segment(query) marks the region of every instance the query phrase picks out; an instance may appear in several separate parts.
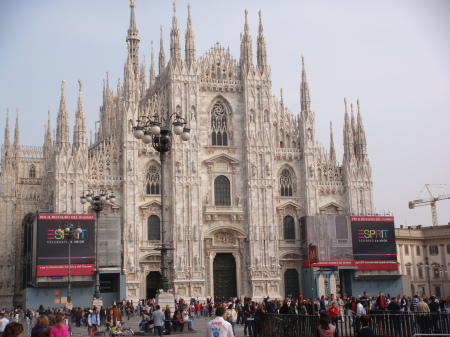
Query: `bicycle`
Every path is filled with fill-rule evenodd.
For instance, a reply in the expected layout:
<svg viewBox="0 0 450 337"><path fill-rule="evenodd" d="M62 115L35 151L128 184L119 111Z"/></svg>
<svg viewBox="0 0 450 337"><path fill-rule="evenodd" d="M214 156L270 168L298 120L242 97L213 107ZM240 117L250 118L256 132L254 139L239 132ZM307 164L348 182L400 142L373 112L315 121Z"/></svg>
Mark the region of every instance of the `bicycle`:
<svg viewBox="0 0 450 337"><path fill-rule="evenodd" d="M122 329L123 322L119 322L116 326L116 327L111 328L110 337L127 336L133 336L134 334L134 332L131 327L123 327Z"/></svg>

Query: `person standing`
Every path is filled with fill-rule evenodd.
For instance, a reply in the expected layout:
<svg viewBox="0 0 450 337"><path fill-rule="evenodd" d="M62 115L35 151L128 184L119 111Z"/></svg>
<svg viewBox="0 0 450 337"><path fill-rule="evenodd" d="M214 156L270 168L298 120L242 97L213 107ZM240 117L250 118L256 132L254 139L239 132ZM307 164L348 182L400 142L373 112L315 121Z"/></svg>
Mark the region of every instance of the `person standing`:
<svg viewBox="0 0 450 337"><path fill-rule="evenodd" d="M31 329L31 333L30 336L33 337L48 337L49 335L49 330L48 325L49 327L49 322L47 316L43 315L41 315L37 318L36 323L36 325Z"/></svg>
<svg viewBox="0 0 450 337"><path fill-rule="evenodd" d="M375 337L374 331L373 330L369 325L370 320L369 316L365 315L363 315L360 317L360 321L362 326L358 331L356 335L358 337Z"/></svg>
<svg viewBox="0 0 450 337"><path fill-rule="evenodd" d="M23 333L24 329L23 325L21 323L15 322L10 322L12 323L8 323L5 328L3 334L4 337L21 337Z"/></svg>
<svg viewBox="0 0 450 337"><path fill-rule="evenodd" d="M88 319L88 332L89 334L94 333L98 331L98 327L100 324L100 318L99 309L97 308L95 308L93 312L89 314Z"/></svg>
<svg viewBox="0 0 450 337"><path fill-rule="evenodd" d="M319 326L317 327L318 335L320 337L331 337L335 336L336 328L336 327L331 324L331 322L330 315L328 311L322 311L321 313L320 311Z"/></svg>
<svg viewBox="0 0 450 337"><path fill-rule="evenodd" d="M228 308L226 311L226 320L230 323L231 323L233 331L233 334L235 334L235 330L234 330L236 323L238 315L232 304L231 303L228 307Z"/></svg>
<svg viewBox="0 0 450 337"><path fill-rule="evenodd" d="M0 320L0 337L2 337L4 331L6 326L9 322L9 319L7 319L7 313L5 313L1 315L3 317Z"/></svg>
<svg viewBox="0 0 450 337"><path fill-rule="evenodd" d="M171 334L171 314L170 305L166 305L166 308L164 312L165 320L165 333L166 335Z"/></svg>
<svg viewBox="0 0 450 337"><path fill-rule="evenodd" d="M160 305L156 305L155 310L152 317L154 322L154 326L155 336L157 336L162 337L163 333L163 328L165 321L165 317L164 312L160 309Z"/></svg>
<svg viewBox="0 0 450 337"><path fill-rule="evenodd" d="M62 324L63 317L60 315L56 315L55 320L55 325L51 328L49 333L49 337L68 337L69 335L69 333L68 326Z"/></svg>
<svg viewBox="0 0 450 337"><path fill-rule="evenodd" d="M215 319L208 322L207 324L206 337L233 337L233 330L231 324L225 320L226 310L222 307L218 307L216 310L216 315Z"/></svg>

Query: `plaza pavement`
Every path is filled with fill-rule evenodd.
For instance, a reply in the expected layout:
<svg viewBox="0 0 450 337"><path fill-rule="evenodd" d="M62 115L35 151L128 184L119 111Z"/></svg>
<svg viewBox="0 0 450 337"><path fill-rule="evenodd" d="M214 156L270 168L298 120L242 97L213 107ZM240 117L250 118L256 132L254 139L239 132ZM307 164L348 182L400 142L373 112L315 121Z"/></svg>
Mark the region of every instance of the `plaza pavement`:
<svg viewBox="0 0 450 337"><path fill-rule="evenodd" d="M183 332L171 332L171 336L180 335L186 335L186 337L206 337L206 324L211 318L200 317L202 318L195 319L193 324L194 326L194 331L188 331L186 322ZM154 336L154 333L140 333L139 330L138 324L140 321L140 317L136 316L129 319L128 321L125 315L123 328L131 327L134 332L136 336ZM87 327L83 326L78 328L74 323L71 328L75 337L89 337L87 331ZM240 325L236 325L235 328L236 337L243 337L244 335L243 329L244 327ZM101 331L105 330L105 327L101 327ZM104 336L109 337L109 335Z"/></svg>

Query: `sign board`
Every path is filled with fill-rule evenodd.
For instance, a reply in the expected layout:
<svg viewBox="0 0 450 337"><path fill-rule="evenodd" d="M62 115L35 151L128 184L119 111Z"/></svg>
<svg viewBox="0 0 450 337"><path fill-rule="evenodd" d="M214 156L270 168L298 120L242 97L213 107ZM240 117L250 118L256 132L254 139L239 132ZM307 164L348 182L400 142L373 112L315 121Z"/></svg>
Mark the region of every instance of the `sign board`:
<svg viewBox="0 0 450 337"><path fill-rule="evenodd" d="M54 290L54 296L56 297L60 297L61 295L61 291L59 290Z"/></svg>
<svg viewBox="0 0 450 337"><path fill-rule="evenodd" d="M75 228L78 226L82 229L82 233L77 233L75 237L71 240L71 253L70 261L71 275L93 275L95 267L95 256L94 252L95 246L95 214L59 214L44 213L38 214L37 225L37 243L36 276L68 276L69 252L69 243L64 233L58 234L57 229L59 228L63 229L69 223L73 224Z"/></svg>
<svg viewBox="0 0 450 337"><path fill-rule="evenodd" d="M395 237L394 221L394 217L370 216L350 216L351 224L353 251L353 257L359 270L397 270L397 257Z"/></svg>

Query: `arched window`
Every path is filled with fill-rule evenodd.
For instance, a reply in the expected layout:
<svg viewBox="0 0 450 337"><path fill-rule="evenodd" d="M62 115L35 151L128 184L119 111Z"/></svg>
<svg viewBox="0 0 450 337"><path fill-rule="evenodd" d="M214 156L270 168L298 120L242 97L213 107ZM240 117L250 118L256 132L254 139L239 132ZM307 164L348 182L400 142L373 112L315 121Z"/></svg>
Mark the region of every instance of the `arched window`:
<svg viewBox="0 0 450 337"><path fill-rule="evenodd" d="M293 182L291 174L289 170L288 169L284 169L281 173L280 180L280 195L283 196L291 196L293 195L292 190L293 192Z"/></svg>
<svg viewBox="0 0 450 337"><path fill-rule="evenodd" d="M147 223L147 232L148 240L150 241L161 240L160 225L160 219L157 215L152 215L148 218Z"/></svg>
<svg viewBox="0 0 450 337"><path fill-rule="evenodd" d="M36 170L34 165L31 165L29 169L29 178L36 178Z"/></svg>
<svg viewBox="0 0 450 337"><path fill-rule="evenodd" d="M295 240L295 223L294 218L290 216L286 216L285 218L284 216L283 222L284 240Z"/></svg>
<svg viewBox="0 0 450 337"><path fill-rule="evenodd" d="M211 111L211 118L212 140L212 146L228 146L227 122L226 111L223 104L219 100L213 107Z"/></svg>
<svg viewBox="0 0 450 337"><path fill-rule="evenodd" d="M160 193L160 175L159 168L155 165L151 165L148 169L146 175L146 194L159 195Z"/></svg>
<svg viewBox="0 0 450 337"><path fill-rule="evenodd" d="M214 187L215 205L218 206L231 206L230 187L230 182L228 178L222 175L216 178L214 182Z"/></svg>

